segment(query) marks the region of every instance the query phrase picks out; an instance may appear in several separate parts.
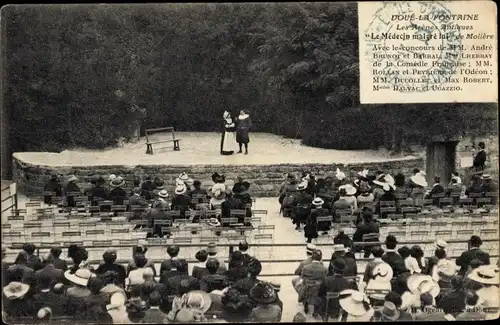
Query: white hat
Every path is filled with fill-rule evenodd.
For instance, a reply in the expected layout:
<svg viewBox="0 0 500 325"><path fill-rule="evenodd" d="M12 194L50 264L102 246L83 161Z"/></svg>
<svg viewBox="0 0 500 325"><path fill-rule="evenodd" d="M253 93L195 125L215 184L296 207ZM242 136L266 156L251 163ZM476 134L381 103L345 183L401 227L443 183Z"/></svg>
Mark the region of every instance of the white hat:
<svg viewBox="0 0 500 325"><path fill-rule="evenodd" d="M339 301L341 308L349 314L355 316L359 317L365 315L371 311L372 309L369 304L369 300L367 296L361 292L352 289L348 289L342 291L339 293L340 297Z"/></svg>
<svg viewBox="0 0 500 325"><path fill-rule="evenodd" d="M78 285L85 286L86 286L90 278L94 276L94 275L89 269L85 268L81 268L75 271L75 273L71 274L69 270L64 273L65 278L70 281Z"/></svg>
<svg viewBox="0 0 500 325"><path fill-rule="evenodd" d="M228 111L224 111L223 116L224 119L228 118L230 114Z"/></svg>
<svg viewBox="0 0 500 325"><path fill-rule="evenodd" d="M324 200L322 198L318 197L316 197L312 202L312 204L316 206L320 206L324 204Z"/></svg>
<svg viewBox="0 0 500 325"><path fill-rule="evenodd" d="M118 177L114 174L111 174L110 176L109 174L108 181L112 181L114 179Z"/></svg>
<svg viewBox="0 0 500 325"><path fill-rule="evenodd" d="M441 249L445 249L448 245L446 241L441 239L438 239L436 242L436 247Z"/></svg>
<svg viewBox="0 0 500 325"><path fill-rule="evenodd" d="M427 181L426 180L424 175L421 174L423 173L417 173L417 174L409 178L415 184L422 187L427 187L428 185Z"/></svg>
<svg viewBox="0 0 500 325"><path fill-rule="evenodd" d="M372 276L381 281L385 281L390 282L393 276L393 271L390 265L384 262L382 263L378 263L374 268L372 272Z"/></svg>
<svg viewBox="0 0 500 325"><path fill-rule="evenodd" d="M437 262L437 263L435 267L436 273L437 271L438 276L451 277L457 272L457 266L454 261L447 259L442 259Z"/></svg>
<svg viewBox="0 0 500 325"><path fill-rule="evenodd" d="M346 175L341 171L340 170L338 167L335 174L335 176L338 180L342 180L345 179Z"/></svg>
<svg viewBox="0 0 500 325"><path fill-rule="evenodd" d="M358 172L358 175L362 177L366 178L369 173L369 170L367 169L363 169L362 171Z"/></svg>
<svg viewBox="0 0 500 325"><path fill-rule="evenodd" d="M457 185L458 184L462 184L462 181L460 176L456 176L455 175L451 176L452 181L453 180L456 180Z"/></svg>
<svg viewBox="0 0 500 325"><path fill-rule="evenodd" d="M308 184L306 182L302 182L298 184L297 187L298 190L304 190L306 189Z"/></svg>
<svg viewBox="0 0 500 325"><path fill-rule="evenodd" d="M428 292L435 298L439 295L440 289L439 285L436 283L432 277L428 275L418 274L414 273L407 280L407 285L410 291L414 294L420 294Z"/></svg>
<svg viewBox="0 0 500 325"><path fill-rule="evenodd" d="M178 185L175 190L175 194L178 195L180 195L186 193L187 189L185 185Z"/></svg>
<svg viewBox="0 0 500 325"><path fill-rule="evenodd" d="M167 190L162 190L158 192L158 196L162 198L168 198L169 195L168 194Z"/></svg>
<svg viewBox="0 0 500 325"><path fill-rule="evenodd" d="M216 218L210 218L207 223L209 226L214 227L219 227L221 225L220 221Z"/></svg>
<svg viewBox="0 0 500 325"><path fill-rule="evenodd" d="M121 293L119 292L115 292L110 298L110 304L106 305L106 308L109 312L109 310L117 308L125 305L126 299L126 297Z"/></svg>
<svg viewBox="0 0 500 325"><path fill-rule="evenodd" d="M28 284L20 283L22 282L13 281L3 288L3 292L5 296L9 299L16 299L21 298L29 291L30 287Z"/></svg>
<svg viewBox="0 0 500 325"><path fill-rule="evenodd" d="M333 246L333 251L336 252L341 251L345 252L346 250L345 246L342 244L336 244L334 245Z"/></svg>
<svg viewBox="0 0 500 325"><path fill-rule="evenodd" d="M187 181L189 179L189 175L188 177L187 173L184 172L180 174L178 178L179 180L183 181Z"/></svg>
<svg viewBox="0 0 500 325"><path fill-rule="evenodd" d="M499 273L495 271L495 269L490 265L482 265L473 270L468 274L468 278L469 278L477 282L484 284L499 285Z"/></svg>
<svg viewBox="0 0 500 325"><path fill-rule="evenodd" d="M114 178L110 180L110 186L115 187L120 187L124 185L125 185L125 180L121 177L117 177L115 176Z"/></svg>
<svg viewBox="0 0 500 325"><path fill-rule="evenodd" d="M346 195L351 196L356 194L357 190L352 184L347 184L339 187L339 190L344 189L345 189L346 193Z"/></svg>
<svg viewBox="0 0 500 325"><path fill-rule="evenodd" d="M74 175L70 175L68 179L68 182L70 182L78 180L78 178Z"/></svg>

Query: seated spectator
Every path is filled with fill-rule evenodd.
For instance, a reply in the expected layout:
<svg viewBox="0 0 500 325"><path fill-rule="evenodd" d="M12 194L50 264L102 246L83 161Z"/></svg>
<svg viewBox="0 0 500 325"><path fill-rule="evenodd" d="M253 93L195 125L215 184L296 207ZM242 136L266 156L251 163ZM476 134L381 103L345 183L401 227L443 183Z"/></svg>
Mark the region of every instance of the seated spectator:
<svg viewBox="0 0 500 325"><path fill-rule="evenodd" d="M475 259L470 262L467 272L466 270L466 274L463 279L463 285L465 290L477 291L478 290L484 286L480 283L475 281L468 276L474 270L479 267L483 265L485 265L484 262L478 259Z"/></svg>
<svg viewBox="0 0 500 325"><path fill-rule="evenodd" d="M413 321L413 316L405 310L401 310L402 303L402 299L400 295L394 291L391 291L386 295L385 300L386 302L390 302L394 304L396 308L399 312L399 316L396 320L403 321Z"/></svg>
<svg viewBox="0 0 500 325"><path fill-rule="evenodd" d="M333 275L334 267L334 262L338 259L342 259L346 265L346 266L342 274L347 277L357 276L357 267L355 257L353 252L348 252L352 254L347 254L348 249L342 245L338 244L333 246L333 253L330 261L328 271L329 269L328 275Z"/></svg>
<svg viewBox="0 0 500 325"><path fill-rule="evenodd" d="M275 282L269 282L269 283L273 288L275 292L277 299L275 303L283 312L283 303L279 297L279 293L281 290L281 286L279 283Z"/></svg>
<svg viewBox="0 0 500 325"><path fill-rule="evenodd" d="M109 249L102 255L104 263L100 264L98 268L95 270L95 274L99 275L103 275L106 271L112 271L117 272L118 276L117 280L119 285L124 285L126 276L126 272L125 268L121 265L116 263L117 255L116 250L112 249Z"/></svg>
<svg viewBox="0 0 500 325"><path fill-rule="evenodd" d="M146 269L150 267L146 266L147 260L145 256L140 254L138 254L134 256L134 261L136 268L130 271L126 281L125 281L130 287L138 285L145 283L144 282L143 274Z"/></svg>
<svg viewBox="0 0 500 325"><path fill-rule="evenodd" d="M109 192L109 199L112 200L114 205L123 205L124 200L127 198L127 194L125 190L123 190L123 186L124 186L126 182L125 181L122 177L119 176L114 179L110 181L110 185L113 189Z"/></svg>
<svg viewBox="0 0 500 325"><path fill-rule="evenodd" d="M119 284L118 278L119 276L116 271L107 271L99 276L102 279L104 287L101 289L100 294L106 302L109 302L111 298L114 294L122 294L125 298L126 296L125 292L122 286L117 285ZM148 271L146 270L144 274Z"/></svg>
<svg viewBox="0 0 500 325"><path fill-rule="evenodd" d="M145 177L145 181L141 184L141 191L140 196L144 197L146 201L147 200L152 200L153 198L153 192L156 188L156 186L152 180L152 176L148 175Z"/></svg>
<svg viewBox="0 0 500 325"><path fill-rule="evenodd" d="M246 267L243 263L243 255L241 251L235 251L231 256L231 258L229 262L229 267L227 273L227 280L230 284L234 283L239 280L245 278L247 275L247 271Z"/></svg>
<svg viewBox="0 0 500 325"><path fill-rule="evenodd" d="M323 235L327 234L331 227L331 222L327 222L323 221L318 222L316 221L318 217L321 217L330 216L331 214L328 209L327 210L324 206L325 203L323 199L319 198L315 198L312 203L313 207L310 217L313 221L313 223L317 225L317 231L321 231Z"/></svg>
<svg viewBox="0 0 500 325"><path fill-rule="evenodd" d="M175 264L178 274L171 277L167 278L166 283L167 287L167 291L171 293L175 293L179 292L180 288L180 283L185 280L189 281L190 291L196 290L200 290L200 281L196 278L188 275L188 264L186 260L177 260Z"/></svg>
<svg viewBox="0 0 500 325"><path fill-rule="evenodd" d="M436 249L434 253L434 256L429 257L427 260L427 274L432 275L433 270L435 266L439 261L439 260L447 258L446 257L446 249L439 246L440 244L444 244L444 246L448 246L446 242L442 240L438 240L436 244Z"/></svg>
<svg viewBox="0 0 500 325"><path fill-rule="evenodd" d="M52 255L48 254L44 256L43 265L45 266L41 269L35 272L35 278L37 281L42 277L47 277L51 279L51 283L49 286L55 283L59 282L63 280L63 271L55 268L53 264L53 259Z"/></svg>
<svg viewBox="0 0 500 325"><path fill-rule="evenodd" d="M477 268L470 273L468 277L476 282L480 283L483 287L476 291L476 293L479 297L481 301L483 301L482 305L486 314L486 318L487 320L499 318L500 298L498 295L498 291L499 275L497 267L488 265L484 265Z"/></svg>
<svg viewBox="0 0 500 325"><path fill-rule="evenodd" d="M167 255L168 255L162 263L160 267L160 274L164 273L165 272L170 271L174 262L172 261L179 260L178 256L180 251L179 246L175 245L169 245L167 249Z"/></svg>
<svg viewBox="0 0 500 325"><path fill-rule="evenodd" d="M376 208L376 212L380 217L381 218L386 218L387 216L386 214L381 212L381 203L379 202L396 202L397 200L395 195L394 194L394 187L387 183L382 184L382 190L384 191L383 195L381 195L378 202L377 203Z"/></svg>
<svg viewBox="0 0 500 325"><path fill-rule="evenodd" d="M357 202L358 210L361 210L366 207L367 208L371 210L373 209L374 205L375 198L373 193L371 192L371 188L367 182L366 182L361 181L359 186L359 190L360 194L357 198Z"/></svg>
<svg viewBox="0 0 500 325"><path fill-rule="evenodd" d="M445 321L446 319L444 318L445 314L443 311L438 311L433 305L433 296L427 292L420 295L420 303L421 307L419 311L414 316L415 321Z"/></svg>
<svg viewBox="0 0 500 325"><path fill-rule="evenodd" d="M138 255L136 254L144 255L144 257L146 253L148 249L148 248L142 244L139 244L133 247L133 256ZM136 269L137 267L135 264L134 258L128 263L127 268L127 275L125 276L128 276L130 271ZM152 270L155 277L156 277L156 270L153 263L151 263L153 262L148 260L146 263L146 267L150 267Z"/></svg>
<svg viewBox="0 0 500 325"><path fill-rule="evenodd" d="M84 298L85 306L82 306L81 313L84 314L94 306L100 307L100 309L105 310L106 305L107 301L100 292L105 287L104 283L100 277L91 277L88 282L87 287L91 294ZM84 316L83 315L84 319L88 319L89 317Z"/></svg>
<svg viewBox="0 0 500 325"><path fill-rule="evenodd" d="M59 269L65 271L68 269L67 264L65 260L60 258L60 256L62 253L62 249L58 247L53 247L55 248L51 248L50 253L52 256L52 263L54 267L54 268Z"/></svg>
<svg viewBox="0 0 500 325"><path fill-rule="evenodd" d="M248 242L244 241L238 244L238 250L241 252L244 266L247 266L251 259L252 261L253 257L248 254L249 245Z"/></svg>
<svg viewBox="0 0 500 325"><path fill-rule="evenodd" d="M343 259L337 259L333 262L332 269L332 275L327 276L322 280L318 290L318 299L315 303L315 313L322 314L326 312L329 317L335 318L339 317L340 310L339 301L338 299L331 299L328 303L328 310L324 311L327 305L327 293L332 292L340 292L347 289L352 289L353 287L352 283L351 283L344 278L344 272L346 265Z"/></svg>
<svg viewBox="0 0 500 325"><path fill-rule="evenodd" d="M438 307L445 309L445 306L449 306L451 305L455 307L453 313L456 317L461 311L465 309L465 304L466 292L463 288L463 282L461 276L452 276L450 283L451 285L451 291L445 293L442 297L437 303Z"/></svg>
<svg viewBox="0 0 500 325"><path fill-rule="evenodd" d="M464 252L456 259L456 263L460 268L458 275L464 276L468 268L471 261L475 259L478 259L484 262L484 264L490 264L490 257L488 253L480 249L482 242L480 236L472 235L469 241L469 245L470 249L468 251Z"/></svg>
<svg viewBox="0 0 500 325"><path fill-rule="evenodd" d="M170 270L164 271L164 272L160 274L160 278L159 282L163 284L167 284L170 278L180 275L185 275L189 274L187 272L181 264L183 264L187 262L184 260L176 259L178 260L173 260L171 266ZM180 269L177 267L181 266L181 268Z"/></svg>
<svg viewBox="0 0 500 325"><path fill-rule="evenodd" d="M394 190L394 194L396 195L400 194L405 196L403 197L406 197L407 185L405 175L400 172L394 176L394 186L397 188Z"/></svg>
<svg viewBox="0 0 500 325"><path fill-rule="evenodd" d="M33 308L33 300L27 296L30 286L27 284L16 281L11 281L7 286L3 287L3 310L7 316L14 318L14 319L18 317L32 316L35 311Z"/></svg>
<svg viewBox="0 0 500 325"><path fill-rule="evenodd" d="M371 320L374 314L374 310L369 304L368 297L361 292L349 289L340 292L339 295L340 295L339 304L341 308L342 320L345 320L346 322L367 321Z"/></svg>
<svg viewBox="0 0 500 325"><path fill-rule="evenodd" d="M312 263L305 266L302 270L301 277L302 281L301 281L293 288L297 291L299 298L299 302L304 302L304 307L306 312L308 312L307 308L310 303L313 303L313 300L317 295L321 281L325 278L328 273L327 268L323 265L322 260L322 252L319 250L315 250L312 255Z"/></svg>
<svg viewBox="0 0 500 325"><path fill-rule="evenodd" d="M169 196L167 190L161 190L158 194L158 196L152 204L150 209L146 214L146 218L148 221L148 227L153 228L154 236L159 237L170 236L170 233L163 233L162 229L162 225L156 224L153 222L156 220L169 220L173 221L173 217L168 215L167 213L170 209L170 205L166 200Z"/></svg>
<svg viewBox="0 0 500 325"><path fill-rule="evenodd" d="M141 188L137 187L133 187L132 194L129 198L129 204L127 208L128 213L129 212L133 212L133 214L128 221L133 220L141 219L144 212L139 209L134 209L134 206L138 206L144 210L149 207L147 201L140 197Z"/></svg>
<svg viewBox="0 0 500 325"><path fill-rule="evenodd" d="M351 238L347 235L345 229L340 229L338 234L333 238L333 243L336 244L341 244L345 247L352 248L352 242Z"/></svg>
<svg viewBox="0 0 500 325"><path fill-rule="evenodd" d="M293 215L293 223L296 227L295 230L301 230L300 225L306 221L310 213L310 207L314 198L310 194L306 193L307 185L306 181L298 184L297 188L298 192L294 195L294 201L292 205L294 210Z"/></svg>
<svg viewBox="0 0 500 325"><path fill-rule="evenodd" d="M125 305L126 301L126 297L120 294L115 294L110 297L110 301L108 305L106 305L106 309L108 313L112 319L112 323L117 324L126 324L130 323L130 321L127 314Z"/></svg>
<svg viewBox="0 0 500 325"><path fill-rule="evenodd" d="M23 245L23 251L25 251L28 255L27 259L26 266L31 268L35 271L40 270L44 266L38 256L34 254L36 250L36 246L35 245L30 243L27 243Z"/></svg>
<svg viewBox="0 0 500 325"><path fill-rule="evenodd" d="M45 192L49 192L54 193L56 197L61 197L62 195L62 186L60 182L59 183L58 174L54 173L46 184L45 183L44 190ZM44 203L50 206L52 205L52 196L50 195L45 195L44 198Z"/></svg>
<svg viewBox="0 0 500 325"><path fill-rule="evenodd" d="M425 262L423 258L424 254L423 251L420 246L416 245L414 245L410 250L410 256L409 256L404 260L406 269L412 274L415 273L424 273L425 269Z"/></svg>
<svg viewBox="0 0 500 325"><path fill-rule="evenodd" d="M207 262L210 260L214 259L218 261L219 263L219 268L217 272L219 274L226 274L227 270L227 269L223 261L222 262L218 260L217 255L217 245L214 243L212 242L208 244L207 248L208 258Z"/></svg>
<svg viewBox="0 0 500 325"><path fill-rule="evenodd" d="M226 191L226 199L221 204L221 218L230 218L231 216L231 210L244 210L246 209L245 205L242 201L238 199L233 197L233 195L230 191ZM238 223L244 223L244 219L246 215L242 216L238 216ZM224 224L223 222L223 227L228 227L229 225L228 223Z"/></svg>
<svg viewBox="0 0 500 325"><path fill-rule="evenodd" d="M225 184L221 183L217 183L210 189L209 193L210 197L209 206L210 210L215 210L220 208L226 197L227 188L226 188Z"/></svg>
<svg viewBox="0 0 500 325"><path fill-rule="evenodd" d="M159 178L160 177L155 177L155 180L154 178L153 182L155 186L155 189L153 191L153 197L156 197L160 191L164 189L164 181Z"/></svg>
<svg viewBox="0 0 500 325"><path fill-rule="evenodd" d="M396 236L390 235L386 237L385 245L387 249L386 253L382 256L382 260L390 265L393 271L395 276L397 276L402 273L406 272L406 269L404 261L401 255L396 252L396 247L398 243Z"/></svg>
<svg viewBox="0 0 500 325"><path fill-rule="evenodd" d="M97 180L95 187L93 189L91 194L92 198L92 205L94 206L98 206L100 201L107 200L108 200L109 196L109 194L106 188L104 187L105 181L103 177L99 177ZM111 210L109 210L105 212L109 212Z"/></svg>
<svg viewBox="0 0 500 325"><path fill-rule="evenodd" d="M481 188L482 192L485 197L490 197L491 199L491 204L496 206L497 202L497 195L492 195L489 193L498 193L498 186L495 182L494 184L492 177L488 174L484 174L481 178L482 182Z"/></svg>
<svg viewBox="0 0 500 325"><path fill-rule="evenodd" d="M76 207L75 201L73 195L69 195L72 193L81 193L81 189L79 187L75 182L79 179L73 175L70 175L68 179L67 184L65 187L64 192L66 196L67 206L67 207L71 208L72 207Z"/></svg>
<svg viewBox="0 0 500 325"><path fill-rule="evenodd" d="M460 184L458 183L456 178L452 178L450 184L447 189L446 192L446 197L452 197L454 198L453 202L455 205L459 203L461 192L462 194L462 184Z"/></svg>
<svg viewBox="0 0 500 325"><path fill-rule="evenodd" d="M277 297L273 287L269 283L265 282L258 282L250 291L250 297L257 305L251 312L248 318L248 322L281 322L282 310L275 304Z"/></svg>
<svg viewBox="0 0 500 325"><path fill-rule="evenodd" d="M486 312L485 314L481 305L480 306L481 301L480 301L478 296L475 292L467 291L465 303L466 305L464 312L457 315L456 320L459 321L473 321L486 320Z"/></svg>
<svg viewBox="0 0 500 325"><path fill-rule="evenodd" d="M435 176L434 179L434 183L431 189L427 195L426 194L426 199L433 199L433 205L438 206L439 206L439 198L433 198L434 195L440 194L445 192L445 191L444 187L440 184L440 178L439 176Z"/></svg>
<svg viewBox="0 0 500 325"><path fill-rule="evenodd" d="M191 197L197 196L201 197L200 198L198 202L199 204L203 203L205 202L203 201L208 199L208 196L206 190L202 189L201 188L201 183L199 180L195 180L193 183L193 185L194 189L190 192Z"/></svg>
<svg viewBox="0 0 500 325"><path fill-rule="evenodd" d="M228 286L228 281L226 275L217 274L220 265L217 259L209 259L206 263L206 267L209 273L209 274L202 277L200 285L202 291L209 293L215 290L222 290Z"/></svg>
<svg viewBox="0 0 500 325"><path fill-rule="evenodd" d="M373 215L371 211L365 210L362 214L363 221L359 224L358 223L357 229L353 236L353 242L363 242L363 235L375 233L379 234L379 225L373 219ZM364 258L368 258L371 253L371 246L363 246L364 252ZM369 242L378 241L378 238L369 239Z"/></svg>
<svg viewBox="0 0 500 325"><path fill-rule="evenodd" d="M240 294L244 295L248 295L251 289L256 283L260 281L257 277L262 270L262 265L256 258L250 261L247 267L248 274L247 277L238 281L233 285L231 287L237 290Z"/></svg>
<svg viewBox="0 0 500 325"><path fill-rule="evenodd" d="M385 263L382 259L383 254L384 256L384 251L380 246L376 246L372 251L374 257L373 260L369 261L365 268L364 276L363 277L360 283L360 291L364 291L364 289L369 280L373 277L373 272L376 266L381 263Z"/></svg>
<svg viewBox="0 0 500 325"><path fill-rule="evenodd" d="M243 322L248 320L248 317L255 306L255 302L246 294L240 293L236 288L230 287L225 293L222 297L221 300L225 314L224 320L225 319L230 322Z"/></svg>
<svg viewBox="0 0 500 325"><path fill-rule="evenodd" d="M162 301L162 297L159 293L155 291L150 295L149 300L149 308L146 312L142 320L143 323L160 324L167 323L168 321L166 318L168 314L164 314L160 309L160 305Z"/></svg>
<svg viewBox="0 0 500 325"><path fill-rule="evenodd" d="M446 258L446 254L441 253L445 250L438 250L439 259L435 266L430 270L429 274L433 277L434 281L438 283L441 289L444 290L451 288L451 281L453 276L455 276L457 269L455 262L450 259Z"/></svg>
<svg viewBox="0 0 500 325"><path fill-rule="evenodd" d="M252 204L252 199L249 193L248 192L250 185L250 183L244 181L238 186L235 185L233 188L233 198L240 200L246 207L251 208Z"/></svg>
<svg viewBox="0 0 500 325"><path fill-rule="evenodd" d="M206 268L206 262L208 258L208 254L205 250L201 250L196 253L195 257L199 262L198 264L194 266L192 272L192 276L200 280L204 275L208 275L209 273L207 269Z"/></svg>
<svg viewBox="0 0 500 325"><path fill-rule="evenodd" d="M125 305L128 318L130 319L129 323L142 323L146 313L148 307L147 303L143 301L139 298L132 298L127 301Z"/></svg>
<svg viewBox="0 0 500 325"><path fill-rule="evenodd" d="M305 266L312 263L312 254L315 249L316 251L316 246L313 244L307 244L306 249L307 258L299 264L299 265L295 271L294 274L299 276L293 279L292 280L292 286L295 287L298 283L302 281L300 275L302 274L302 271L304 267Z"/></svg>
<svg viewBox="0 0 500 325"><path fill-rule="evenodd" d="M83 317L83 315L78 315L82 310L86 304L85 299L91 295L91 291L87 287L90 277L96 276L88 269L84 268L80 268L73 272L73 270L69 270L65 272L65 277L70 284L70 287L66 289L67 304L64 307L64 314L70 316Z"/></svg>
<svg viewBox="0 0 500 325"><path fill-rule="evenodd" d="M470 196L472 193L477 194L482 194L483 192L482 184L480 175L474 174L471 179L469 186L466 188L465 193L466 196Z"/></svg>
<svg viewBox="0 0 500 325"><path fill-rule="evenodd" d="M15 260L13 265L9 266L6 270L6 283L9 283L13 281L17 282L21 282L24 277L29 274L33 274L34 270L31 267L27 266L28 260L28 253L24 251L19 252Z"/></svg>
<svg viewBox="0 0 500 325"><path fill-rule="evenodd" d="M174 194L175 194L173 198L172 199L172 209L175 210L179 210L180 212L180 218L186 218L186 211L189 211L191 207L191 198L187 193L187 189L186 185L178 185L175 189Z"/></svg>

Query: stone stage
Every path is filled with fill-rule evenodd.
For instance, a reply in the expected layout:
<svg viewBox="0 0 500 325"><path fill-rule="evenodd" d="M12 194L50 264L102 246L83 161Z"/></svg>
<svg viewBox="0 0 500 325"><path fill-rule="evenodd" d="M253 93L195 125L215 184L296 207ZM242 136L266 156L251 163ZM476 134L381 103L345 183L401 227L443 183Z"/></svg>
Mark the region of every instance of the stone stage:
<svg viewBox="0 0 500 325"><path fill-rule="evenodd" d="M212 173L216 171L226 175L226 179L233 180L240 174L252 184L251 194L261 197L276 196L285 174L291 172L297 173L306 170L316 171L334 171L338 166L347 174L353 176L364 168L385 170L391 172L401 171L409 175L412 169L424 167L423 153L416 156L392 156L387 151L377 150L339 150L315 148L301 145L300 140L285 139L280 136L263 133L254 133L250 134L249 155L237 154L229 156L220 155L221 133L179 132L175 136L181 139L179 151L173 151L173 147L162 149L154 149L155 155L146 154L145 138L135 143L128 143L115 148L100 150L77 149L64 151L60 153L36 152L19 152L13 154L14 179L20 191L28 195L40 195L43 191L43 186L52 172L56 171L64 175L75 174L83 185L94 174L106 175L114 174L126 177L128 189L132 186L132 180L147 175L158 176L165 180L168 186L173 186L175 178L182 172L187 172L193 179L210 180ZM170 134L153 134L153 140L170 138Z"/></svg>

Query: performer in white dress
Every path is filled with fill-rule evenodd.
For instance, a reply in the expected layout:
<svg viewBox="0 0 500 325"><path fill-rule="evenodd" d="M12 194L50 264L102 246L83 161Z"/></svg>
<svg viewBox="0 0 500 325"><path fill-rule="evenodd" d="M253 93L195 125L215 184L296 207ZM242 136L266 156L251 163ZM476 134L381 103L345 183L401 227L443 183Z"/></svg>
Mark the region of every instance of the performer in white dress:
<svg viewBox="0 0 500 325"><path fill-rule="evenodd" d="M236 141L235 132L236 130L234 122L229 111L225 111L223 115L224 129L222 134L221 145L221 155L233 155L236 147Z"/></svg>

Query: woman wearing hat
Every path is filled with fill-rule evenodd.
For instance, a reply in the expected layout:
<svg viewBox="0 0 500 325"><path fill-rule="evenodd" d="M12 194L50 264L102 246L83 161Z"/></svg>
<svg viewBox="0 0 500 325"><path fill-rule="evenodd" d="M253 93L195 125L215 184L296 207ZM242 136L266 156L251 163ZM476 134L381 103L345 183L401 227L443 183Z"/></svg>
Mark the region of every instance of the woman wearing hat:
<svg viewBox="0 0 500 325"><path fill-rule="evenodd" d="M365 288L365 292L370 299L372 306L380 306L384 301L386 295L390 292L392 288L391 284L391 280L393 276L393 271L389 264L383 262L377 264L373 269L370 279L368 280Z"/></svg>
<svg viewBox="0 0 500 325"><path fill-rule="evenodd" d="M67 200L67 207L76 207L73 195L69 195L69 193L81 193L81 189L79 187L76 182L78 179L75 175L71 175L68 179L67 183L64 189L64 192L66 196Z"/></svg>
<svg viewBox="0 0 500 325"><path fill-rule="evenodd" d="M276 304L277 296L275 291L271 284L263 281L254 285L249 294L250 297L257 305L251 312L248 318L248 322L281 322L282 311Z"/></svg>
<svg viewBox="0 0 500 325"><path fill-rule="evenodd" d="M27 298L28 291L30 290L30 286L24 283L16 281L11 281L7 286L3 287L3 310L8 316L13 317L32 316L34 312L33 307L32 299Z"/></svg>
<svg viewBox="0 0 500 325"><path fill-rule="evenodd" d="M223 120L224 130L222 134L221 143L221 147L220 151L221 155L231 155L234 153L236 146L236 139L235 134L236 128L230 112L224 110L223 116Z"/></svg>
<svg viewBox="0 0 500 325"><path fill-rule="evenodd" d="M288 174L287 179L280 189L279 202L281 205L280 209L280 213L282 212L284 217L291 217L291 214L296 192L297 194L297 180L293 174Z"/></svg>
<svg viewBox="0 0 500 325"><path fill-rule="evenodd" d="M352 211L357 211L358 207L357 203L357 199L355 195L357 192L357 190L352 184L348 183L350 184L346 184L339 187L339 192L343 190L345 190L345 196L343 196L339 199L343 199L348 202L350 206Z"/></svg>
<svg viewBox="0 0 500 325"><path fill-rule="evenodd" d="M110 181L110 185L112 189L109 194L109 199L112 200L114 205L123 205L123 201L127 198L127 194L123 187L124 186L126 182L125 181L122 177L119 176Z"/></svg>
<svg viewBox="0 0 500 325"><path fill-rule="evenodd" d="M482 306L486 314L486 320L495 319L499 318L500 298L498 294L499 290L499 276L498 267L490 265L484 265L486 266L481 266L472 271L468 276L471 279L483 285L483 287L475 292L483 302Z"/></svg>
<svg viewBox="0 0 500 325"><path fill-rule="evenodd" d="M360 181L359 184L358 188L358 192L360 193L357 198L357 205L359 210L361 210L366 207L366 208L373 209L374 202L375 198L374 194L372 192L368 182L364 181Z"/></svg>
<svg viewBox="0 0 500 325"><path fill-rule="evenodd" d="M370 321L374 313L374 309L370 305L368 297L361 292L350 289L340 291L339 296L340 296L339 301L340 306L343 312L340 317L340 321L352 322L365 321Z"/></svg>
<svg viewBox="0 0 500 325"><path fill-rule="evenodd" d="M426 180L426 174L422 172L418 172L418 173L411 177L410 180L412 187L412 192L410 196L413 200L423 200L426 193L426 188L428 184Z"/></svg>
<svg viewBox="0 0 500 325"><path fill-rule="evenodd" d="M313 200L313 198L310 194L306 193L307 186L307 182L302 181L302 182L298 184L297 188L298 192L294 197L293 208L293 222L296 226L295 230L301 230L300 225L307 220L310 213L310 206Z"/></svg>

